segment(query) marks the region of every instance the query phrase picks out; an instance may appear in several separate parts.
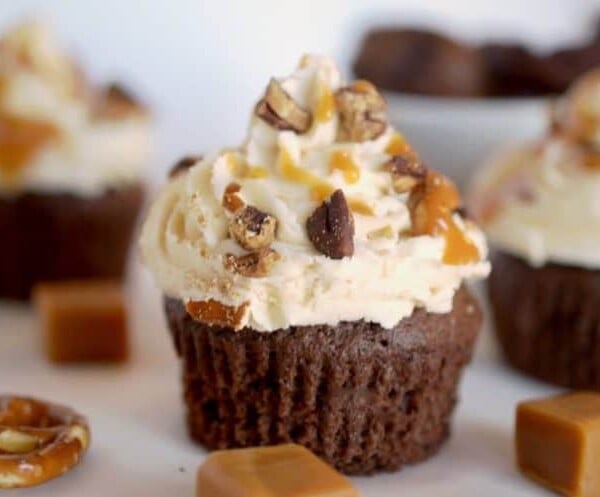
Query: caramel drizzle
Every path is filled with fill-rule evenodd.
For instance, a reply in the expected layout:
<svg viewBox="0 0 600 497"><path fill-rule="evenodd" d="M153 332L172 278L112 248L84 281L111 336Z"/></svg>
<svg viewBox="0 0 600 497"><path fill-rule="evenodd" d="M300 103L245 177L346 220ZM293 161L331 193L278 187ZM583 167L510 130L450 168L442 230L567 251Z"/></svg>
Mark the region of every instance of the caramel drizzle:
<svg viewBox="0 0 600 497"><path fill-rule="evenodd" d="M265 167L259 166L251 166L234 155L230 153L227 158L229 169L232 175L240 179L263 179L269 177L269 171Z"/></svg>
<svg viewBox="0 0 600 497"><path fill-rule="evenodd" d="M385 153L389 155L414 155L415 153L411 146L408 142L404 136L397 132L392 135L385 149Z"/></svg>
<svg viewBox="0 0 600 497"><path fill-rule="evenodd" d="M332 119L335 109L335 100L334 95L330 88L326 84L322 83L320 87L321 93L316 107L314 113L314 118L316 122L321 123L327 122Z"/></svg>
<svg viewBox="0 0 600 497"><path fill-rule="evenodd" d="M321 184L323 185L317 185L311 189L311 199L317 202L320 203L324 201L330 197L335 190L333 186L326 183Z"/></svg>
<svg viewBox="0 0 600 497"><path fill-rule="evenodd" d="M282 148L280 152L279 166L282 176L288 181L295 183L303 184L310 187L314 190L319 190L328 188L332 188L328 184L307 170L296 165L293 159L285 148Z"/></svg>
<svg viewBox="0 0 600 497"><path fill-rule="evenodd" d="M464 233L458 226L454 220L453 213L461 204L460 196L454 184L442 175L429 171L424 187L424 194L421 200L423 209L424 218L417 223L413 223L412 234L416 236L425 235L444 236L446 243L443 259L444 264L459 265L473 263L480 260L480 254L478 248Z"/></svg>
<svg viewBox="0 0 600 497"><path fill-rule="evenodd" d="M58 138L59 133L56 127L52 124L18 117L0 113L0 170L8 176L14 177L47 145Z"/></svg>
<svg viewBox="0 0 600 497"><path fill-rule="evenodd" d="M58 138L59 132L55 126L49 123L16 117L4 112L0 111L0 172L9 177L16 177L23 167L30 163L40 150L52 141ZM0 101L6 89L6 81L0 78Z"/></svg>
<svg viewBox="0 0 600 497"><path fill-rule="evenodd" d="M596 152L589 152L584 156L583 160L583 164L587 169L596 170L600 170L600 153Z"/></svg>
<svg viewBox="0 0 600 497"><path fill-rule="evenodd" d="M286 149L282 148L280 153L279 166L282 176L288 181L305 185L311 188L311 199L320 203L329 198L336 188L316 176L307 170L297 166ZM354 199L348 199L348 204L353 212L367 216L373 216L374 213L371 207L362 200Z"/></svg>
<svg viewBox="0 0 600 497"><path fill-rule="evenodd" d="M336 150L331 154L329 162L329 169L331 173L337 170L342 172L345 181L349 184L354 184L359 181L361 175L360 170L356 163L354 162L350 153L342 150Z"/></svg>

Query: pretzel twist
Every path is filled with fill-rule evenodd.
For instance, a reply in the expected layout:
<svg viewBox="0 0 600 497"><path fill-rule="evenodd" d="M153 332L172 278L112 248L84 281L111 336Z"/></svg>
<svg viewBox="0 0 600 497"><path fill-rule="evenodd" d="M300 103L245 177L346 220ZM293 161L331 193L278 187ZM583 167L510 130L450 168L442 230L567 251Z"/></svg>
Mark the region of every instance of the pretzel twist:
<svg viewBox="0 0 600 497"><path fill-rule="evenodd" d="M69 408L44 402L36 399L7 395L1 395L0 400L0 488L18 488L38 485L63 474L78 464L89 445L90 439L89 429L85 418Z"/></svg>

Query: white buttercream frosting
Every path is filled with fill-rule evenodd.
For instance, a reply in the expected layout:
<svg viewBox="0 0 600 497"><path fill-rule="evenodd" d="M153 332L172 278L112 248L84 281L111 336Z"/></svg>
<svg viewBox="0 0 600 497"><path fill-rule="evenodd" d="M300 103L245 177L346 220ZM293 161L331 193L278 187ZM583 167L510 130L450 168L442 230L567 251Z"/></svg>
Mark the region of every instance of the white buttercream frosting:
<svg viewBox="0 0 600 497"><path fill-rule="evenodd" d="M485 238L473 223L465 222L456 214L453 218L463 235L476 246L480 256L478 260L459 265L444 263L446 240L441 236L410 236L411 218L407 204L408 195L393 192L391 175L381 167L391 157L385 150L396 132L390 126L377 139L354 143L336 141L339 116L333 112L325 118L314 118L311 128L304 134L277 130L256 116L251 119L247 140L240 148L227 150L198 162L188 171L173 178L165 187L152 207L144 227L141 242L143 257L165 292L186 302L214 300L233 308L249 303L244 323L257 331L270 331L295 325L329 324L364 319L391 328L419 307L438 313L450 312L454 295L465 279L485 277L489 271ZM267 276L254 278L242 276L225 268L223 259L226 254L246 253L228 233L229 214L222 204L224 192L231 182L241 185L239 195L245 203L270 214L278 220L277 237L270 247L281 256ZM307 235L306 221L319 204L309 184L314 178L344 192L351 206L358 204L353 215L355 228L354 255L337 261L316 251ZM291 97L315 116L324 94L338 90L343 85L338 71L329 59L309 56L291 76L280 81ZM330 165L332 154L344 151L358 167L359 177L348 178ZM311 179L292 181L284 173L284 161L286 156ZM246 171L240 176L240 163Z"/></svg>
<svg viewBox="0 0 600 497"><path fill-rule="evenodd" d="M111 187L116 187L138 180L144 166L151 156L151 128L148 116L141 108L133 105L130 111L117 116L100 115L98 107L102 94L89 88L78 68L63 51L47 28L38 22L30 22L8 32L0 42L0 123L3 127L3 151L0 155L0 194L17 193L21 191L67 192L79 195L96 195ZM15 159L6 155L10 147L16 148L19 141L24 141L23 147L27 147L31 132L25 129L25 139L19 133L13 122L17 122L24 128L31 124L51 130L53 137L37 145L31 143L32 152L24 163L17 166L10 163Z"/></svg>
<svg viewBox="0 0 600 497"><path fill-rule="evenodd" d="M600 268L600 167L590 167L587 163L586 155L579 146L564 138L553 137L535 146L530 146L500 157L493 161L476 182L471 197L474 211L479 210L481 216L476 216L492 242L500 248L525 259L533 265L540 266L551 262L590 268Z"/></svg>
<svg viewBox="0 0 600 497"><path fill-rule="evenodd" d="M557 108L553 132L541 141L495 156L474 181L469 200L470 207L492 242L500 248L524 259L536 266L553 263L596 269L600 267L600 70L585 76L572 87Z"/></svg>

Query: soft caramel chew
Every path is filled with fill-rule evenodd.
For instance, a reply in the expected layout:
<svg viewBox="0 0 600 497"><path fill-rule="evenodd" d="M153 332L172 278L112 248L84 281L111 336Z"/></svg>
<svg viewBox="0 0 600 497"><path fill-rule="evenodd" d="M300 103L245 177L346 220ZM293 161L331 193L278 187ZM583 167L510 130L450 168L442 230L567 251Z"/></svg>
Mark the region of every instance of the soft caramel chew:
<svg viewBox="0 0 600 497"><path fill-rule="evenodd" d="M521 403L517 409L516 438L517 461L520 470L526 475L551 489L571 497L596 497L600 495L600 394L580 392L540 400Z"/></svg>
<svg viewBox="0 0 600 497"><path fill-rule="evenodd" d="M128 353L127 317L123 293L118 284L107 281L78 281L45 283L38 285L34 293L35 304L39 312L43 330L46 354L51 361L59 363L92 362L118 362L126 360Z"/></svg>
<svg viewBox="0 0 600 497"><path fill-rule="evenodd" d="M199 469L197 480L197 497L355 497L359 495L349 481L305 448L294 444L213 452Z"/></svg>

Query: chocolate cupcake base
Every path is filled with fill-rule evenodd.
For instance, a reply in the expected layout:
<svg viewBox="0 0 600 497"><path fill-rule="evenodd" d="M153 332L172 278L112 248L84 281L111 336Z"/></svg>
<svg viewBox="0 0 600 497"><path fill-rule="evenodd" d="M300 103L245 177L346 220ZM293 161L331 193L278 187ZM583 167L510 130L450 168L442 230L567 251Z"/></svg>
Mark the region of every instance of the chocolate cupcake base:
<svg viewBox="0 0 600 497"><path fill-rule="evenodd" d="M493 258L493 270L488 284L496 331L505 356L509 363L522 372L547 382L566 387L600 390L600 271L552 264L537 268L514 256L499 252Z"/></svg>
<svg viewBox="0 0 600 497"><path fill-rule="evenodd" d="M39 281L97 278L108 279L121 279L125 271L129 247L138 215L143 203L143 187L139 184L117 189L112 189L96 197L82 197L69 194L29 193L0 197L0 230L2 234L0 246L0 298L19 299L23 300L29 298L32 287Z"/></svg>
<svg viewBox="0 0 600 497"><path fill-rule="evenodd" d="M182 364L188 427L192 437L209 449L233 448L294 442L306 446L338 469L349 474L366 474L381 470L394 470L425 459L435 453L449 435L451 414L456 403L457 387L463 366L469 362L481 321L479 307L465 288L457 291L452 312L445 314L433 314L418 310L391 330L363 321L341 323L337 326L298 326L263 334L247 328L237 332L225 328L213 327L191 320L180 301L167 298L165 304L168 321Z"/></svg>

